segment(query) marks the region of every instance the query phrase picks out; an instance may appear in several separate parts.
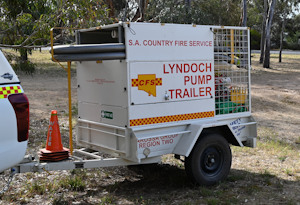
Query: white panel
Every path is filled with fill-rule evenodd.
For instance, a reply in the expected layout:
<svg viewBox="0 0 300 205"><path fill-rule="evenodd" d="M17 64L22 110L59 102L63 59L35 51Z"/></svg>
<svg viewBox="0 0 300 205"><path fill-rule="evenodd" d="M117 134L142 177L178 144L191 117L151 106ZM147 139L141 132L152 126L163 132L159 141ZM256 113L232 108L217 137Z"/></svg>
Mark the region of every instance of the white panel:
<svg viewBox="0 0 300 205"><path fill-rule="evenodd" d="M211 99L201 100L183 101L168 103L157 103L153 104L137 105L130 106L129 119L131 120L136 119L149 118L156 117L169 116L194 113L207 112L214 111L215 109L214 98L209 98Z"/></svg>
<svg viewBox="0 0 300 205"><path fill-rule="evenodd" d="M199 59L208 60L213 58L213 33L208 26L182 25L170 24L144 23L131 23L125 27L126 58L130 61L134 60L142 61L177 60L197 60Z"/></svg>
<svg viewBox="0 0 300 205"><path fill-rule="evenodd" d="M123 127L127 126L128 122L128 112L127 108L112 106L102 105L100 108L101 122L104 123L119 126Z"/></svg>
<svg viewBox="0 0 300 205"><path fill-rule="evenodd" d="M127 83L127 63L124 61L115 60L113 61L104 61L99 63L95 62L85 62L77 63L78 101L79 118L97 122L101 122L113 125L126 126L128 118L127 113L128 100ZM114 115L111 118L108 114ZM106 115L101 115L106 112Z"/></svg>
<svg viewBox="0 0 300 205"><path fill-rule="evenodd" d="M85 62L77 63L77 81L79 86L78 89L78 101L101 104L116 106L121 106L126 107L128 102L126 88L127 90L127 70L125 61L120 62L118 59L114 61L104 61L100 63L92 62Z"/></svg>

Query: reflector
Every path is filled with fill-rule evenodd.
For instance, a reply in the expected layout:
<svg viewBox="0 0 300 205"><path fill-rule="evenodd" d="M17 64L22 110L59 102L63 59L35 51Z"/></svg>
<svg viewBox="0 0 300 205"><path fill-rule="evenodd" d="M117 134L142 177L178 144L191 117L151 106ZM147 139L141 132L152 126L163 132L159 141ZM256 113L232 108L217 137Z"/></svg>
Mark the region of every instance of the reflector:
<svg viewBox="0 0 300 205"><path fill-rule="evenodd" d="M23 93L19 93L21 94L13 94L8 96L8 99L12 105L15 111L16 116L17 120L18 134L18 142L20 142L28 140L29 124L29 102L27 96Z"/></svg>

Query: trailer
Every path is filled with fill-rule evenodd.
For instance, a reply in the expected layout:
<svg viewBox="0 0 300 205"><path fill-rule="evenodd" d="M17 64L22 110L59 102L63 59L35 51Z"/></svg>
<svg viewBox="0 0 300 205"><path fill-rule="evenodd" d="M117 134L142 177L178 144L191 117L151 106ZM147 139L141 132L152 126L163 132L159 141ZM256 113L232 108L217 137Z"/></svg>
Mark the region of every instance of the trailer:
<svg viewBox="0 0 300 205"><path fill-rule="evenodd" d="M186 174L195 184L212 185L224 179L229 173L231 167L232 157L230 145L239 146L255 147L257 134L256 122L251 115L250 44L249 28L243 27L235 27L146 23L121 22L121 23L86 29L81 29L76 32L76 44L53 46L51 51L54 61L65 62L70 66L72 61L76 61L77 73L78 113L77 134L76 138L77 144L83 148L72 150L72 160L67 160L56 162L38 162L29 157L14 168L15 173L34 172L48 170L76 169L151 163L159 163L162 155L172 154L179 159L184 158ZM98 153L108 153L114 158L104 159ZM77 157L83 155L92 159Z"/></svg>

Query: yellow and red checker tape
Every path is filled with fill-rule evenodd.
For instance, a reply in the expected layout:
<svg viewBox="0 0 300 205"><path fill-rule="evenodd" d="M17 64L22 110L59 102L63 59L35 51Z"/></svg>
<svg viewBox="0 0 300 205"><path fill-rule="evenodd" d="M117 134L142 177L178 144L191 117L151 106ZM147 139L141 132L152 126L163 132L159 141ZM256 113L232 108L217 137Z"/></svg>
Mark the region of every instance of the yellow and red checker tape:
<svg viewBox="0 0 300 205"><path fill-rule="evenodd" d="M175 115L158 117L148 118L138 119L130 120L130 126L137 126L144 125L161 123L170 122L187 120L203 118L212 117L214 117L214 111L210 111L208 112L204 112L185 114Z"/></svg>
<svg viewBox="0 0 300 205"><path fill-rule="evenodd" d="M19 86L9 86L5 87L0 87L0 99L2 99L6 98L11 94L23 93L22 92L21 87Z"/></svg>

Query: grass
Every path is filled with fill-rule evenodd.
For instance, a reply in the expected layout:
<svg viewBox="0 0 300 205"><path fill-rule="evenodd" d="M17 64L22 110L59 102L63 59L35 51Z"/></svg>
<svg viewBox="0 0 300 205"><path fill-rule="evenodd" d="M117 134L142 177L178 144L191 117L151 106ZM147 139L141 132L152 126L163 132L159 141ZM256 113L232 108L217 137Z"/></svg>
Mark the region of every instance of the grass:
<svg viewBox="0 0 300 205"><path fill-rule="evenodd" d="M74 191L82 191L84 190L86 186L84 181L81 177L77 176L71 176L69 177L68 177L60 181L60 186L66 189L68 189Z"/></svg>
<svg viewBox="0 0 300 205"><path fill-rule="evenodd" d="M285 60L296 59L300 59L300 55L290 54L283 54L282 57L282 62L285 62ZM274 59L278 59L279 61L279 54L270 54L270 58ZM258 60L260 56L260 54L256 53L252 53L251 56Z"/></svg>

